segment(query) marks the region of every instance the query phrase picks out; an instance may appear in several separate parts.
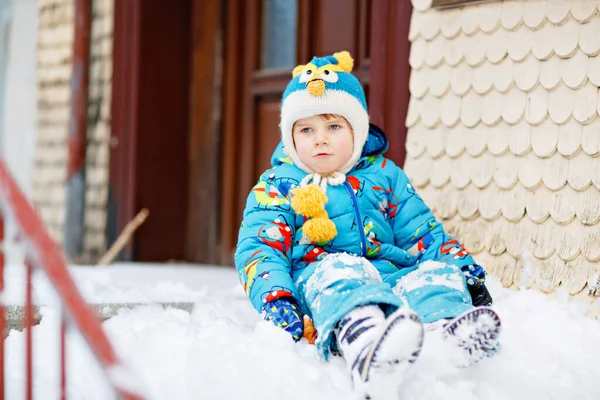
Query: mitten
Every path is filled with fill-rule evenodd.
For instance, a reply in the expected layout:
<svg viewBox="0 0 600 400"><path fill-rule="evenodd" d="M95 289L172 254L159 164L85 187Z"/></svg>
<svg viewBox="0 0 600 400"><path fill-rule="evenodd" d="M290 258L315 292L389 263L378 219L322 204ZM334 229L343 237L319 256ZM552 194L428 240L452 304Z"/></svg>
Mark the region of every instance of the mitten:
<svg viewBox="0 0 600 400"><path fill-rule="evenodd" d="M472 286L479 283L484 285L486 275L484 269L480 266L476 264L472 265L466 266L461 269L466 278L468 286Z"/></svg>
<svg viewBox="0 0 600 400"><path fill-rule="evenodd" d="M461 268L466 278L467 283L467 287L472 298L472 302L474 306L490 306L493 300L485 285L485 272L481 266L477 265L472 265Z"/></svg>
<svg viewBox="0 0 600 400"><path fill-rule="evenodd" d="M299 341L303 336L303 327L304 329L303 319L299 309L294 300L290 298L279 298L266 304L263 309L264 320L271 321L276 325L290 333L295 341Z"/></svg>

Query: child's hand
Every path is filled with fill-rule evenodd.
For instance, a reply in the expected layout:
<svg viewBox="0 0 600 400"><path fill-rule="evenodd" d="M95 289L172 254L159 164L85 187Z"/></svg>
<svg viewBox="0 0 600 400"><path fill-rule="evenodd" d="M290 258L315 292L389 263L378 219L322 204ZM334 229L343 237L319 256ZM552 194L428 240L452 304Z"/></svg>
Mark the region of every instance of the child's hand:
<svg viewBox="0 0 600 400"><path fill-rule="evenodd" d="M265 304L263 311L264 319L268 321L272 321L276 326L280 327L290 333L295 341L299 341L303 336L303 330L304 326L302 316L294 299L288 298L280 298Z"/></svg>

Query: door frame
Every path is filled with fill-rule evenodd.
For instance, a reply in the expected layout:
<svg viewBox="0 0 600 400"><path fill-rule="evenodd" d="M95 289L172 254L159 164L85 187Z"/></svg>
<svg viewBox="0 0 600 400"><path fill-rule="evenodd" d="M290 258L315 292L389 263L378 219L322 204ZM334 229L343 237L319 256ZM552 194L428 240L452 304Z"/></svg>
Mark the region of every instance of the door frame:
<svg viewBox="0 0 600 400"><path fill-rule="evenodd" d="M224 45L223 35L225 2L221 0L193 0L192 15L190 88L189 137L188 153L189 161L189 192L186 243L186 259L199 263L214 264L221 264L220 242L221 184L221 151L222 139L221 135L223 91L223 80L222 75Z"/></svg>

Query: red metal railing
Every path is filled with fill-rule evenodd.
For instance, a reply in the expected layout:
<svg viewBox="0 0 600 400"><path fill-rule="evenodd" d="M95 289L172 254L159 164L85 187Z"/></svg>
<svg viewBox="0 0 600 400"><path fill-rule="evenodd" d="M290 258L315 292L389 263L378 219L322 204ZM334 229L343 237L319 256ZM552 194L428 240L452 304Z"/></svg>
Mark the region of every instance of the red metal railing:
<svg viewBox="0 0 600 400"><path fill-rule="evenodd" d="M138 392L139 386L127 369L118 359L102 328L99 320L95 313L85 302L78 290L67 269L65 258L61 250L52 240L47 233L42 222L15 182L4 162L0 158L0 243L4 243L4 216L10 215L16 222L19 232L27 247L26 273L26 297L24 327L26 331L26 399L33 399L33 384L32 361L33 348L32 341L33 311L31 278L33 267L44 272L60 297L63 310L63 319L61 327L61 355L60 359L61 377L61 399L66 399L66 379L65 338L67 325L75 326L91 349L106 375L111 386L121 398L129 400L143 399ZM0 399L5 399L4 339L0 343ZM4 250L0 246L0 295L4 290ZM5 308L4 303L0 301L0 332L5 332L6 326Z"/></svg>

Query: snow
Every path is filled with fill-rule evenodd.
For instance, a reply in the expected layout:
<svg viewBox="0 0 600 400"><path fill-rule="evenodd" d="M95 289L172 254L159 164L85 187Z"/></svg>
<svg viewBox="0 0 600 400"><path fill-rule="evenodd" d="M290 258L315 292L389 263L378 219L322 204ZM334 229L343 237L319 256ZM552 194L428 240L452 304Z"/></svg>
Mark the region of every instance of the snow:
<svg viewBox="0 0 600 400"><path fill-rule="evenodd" d="M312 274L308 279L306 285L306 293L315 293L319 291L323 294L327 295L330 289L321 289L331 287L333 283L345 279L351 279L369 283L381 283L381 277L375 267L369 262L364 261L362 258L345 253L332 253L323 258L323 259ZM313 310L318 311L321 305L320 301L321 296L317 295L310 306ZM357 265L363 265L360 270L351 267Z"/></svg>
<svg viewBox="0 0 600 400"><path fill-rule="evenodd" d="M123 310L103 324L104 329L119 354L145 389L150 399L254 399L275 398L354 399L350 378L342 359L336 356L326 363L319 360L313 346L305 342L294 343L287 333L260 319L246 298L233 268L196 268L165 265L119 265L108 267L72 267L73 273L86 298L106 301L144 298L150 301L159 301L172 296L195 300L196 306L192 313L151 304L131 310ZM591 305L581 301L566 302L561 298L554 299L530 290L512 291L502 288L497 278L489 277L488 284L496 300L494 308L501 316L504 329L501 335L502 348L499 353L470 369L456 369L448 359L451 354L435 331L426 333L424 349L414 368L407 374L399 399L597 399L600 392L600 370L597 366L600 349L600 320L585 315ZM60 316L54 304L50 303L42 311L42 324L33 328L35 355L34 364L35 394L37 398L58 398L59 384L58 338ZM70 399L109 399L114 397L107 386L107 377L99 370L78 333L68 332L68 394ZM24 333L12 330L6 341L7 399L24 399ZM39 279L37 286L42 292L40 297L50 300L49 287ZM17 267L12 266L8 286L18 283ZM17 301L17 291L7 293L7 297ZM127 377L125 371L119 371L119 377Z"/></svg>
<svg viewBox="0 0 600 400"><path fill-rule="evenodd" d="M208 288L214 289L223 289L226 284L230 286L238 282L237 277L229 283L231 276L231 268L187 266L179 264L136 264L117 263L107 266L82 266L70 267L71 274L87 302L91 303L162 302L194 302L206 296ZM20 264L7 265L5 273L6 290L4 294L4 301L8 304L24 304L25 288L25 271ZM47 279L36 271L33 282L34 292L34 299L37 304L56 304L59 300Z"/></svg>
<svg viewBox="0 0 600 400"><path fill-rule="evenodd" d="M436 270L441 268L445 268L446 264L436 261L428 260L420 264L419 268L406 275L406 279L402 279L401 283L393 287L393 291L397 294L411 292L428 285L436 284L435 285L450 287L448 288L459 290L463 290L465 284L463 279L459 275L453 274L447 274L437 275L429 273L422 274L423 272Z"/></svg>

